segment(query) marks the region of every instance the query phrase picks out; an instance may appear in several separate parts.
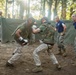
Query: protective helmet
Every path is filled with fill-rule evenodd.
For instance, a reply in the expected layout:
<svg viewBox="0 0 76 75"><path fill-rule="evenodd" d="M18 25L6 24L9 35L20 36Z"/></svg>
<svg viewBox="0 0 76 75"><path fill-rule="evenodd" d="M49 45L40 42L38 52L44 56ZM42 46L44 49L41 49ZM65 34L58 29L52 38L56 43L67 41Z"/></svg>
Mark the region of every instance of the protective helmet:
<svg viewBox="0 0 76 75"><path fill-rule="evenodd" d="M45 20L46 20L46 23L48 23L48 18L46 17L44 17L41 19L41 25L43 22L42 21Z"/></svg>

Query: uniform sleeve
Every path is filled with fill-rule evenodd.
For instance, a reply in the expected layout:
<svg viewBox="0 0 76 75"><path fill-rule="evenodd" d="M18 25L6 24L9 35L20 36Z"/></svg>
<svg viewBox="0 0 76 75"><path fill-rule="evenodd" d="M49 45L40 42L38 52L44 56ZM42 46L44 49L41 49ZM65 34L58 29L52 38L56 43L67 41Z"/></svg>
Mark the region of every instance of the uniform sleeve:
<svg viewBox="0 0 76 75"><path fill-rule="evenodd" d="M63 22L61 22L62 26L65 26L65 23Z"/></svg>
<svg viewBox="0 0 76 75"><path fill-rule="evenodd" d="M57 22L56 25L56 30L58 27L57 26Z"/></svg>
<svg viewBox="0 0 76 75"><path fill-rule="evenodd" d="M45 29L45 27L44 26L40 26L39 28L42 33Z"/></svg>
<svg viewBox="0 0 76 75"><path fill-rule="evenodd" d="M22 24L21 25L19 28L22 32L25 28L24 26L26 25Z"/></svg>
<svg viewBox="0 0 76 75"><path fill-rule="evenodd" d="M33 24L32 29L37 29L37 27L38 26L34 25Z"/></svg>

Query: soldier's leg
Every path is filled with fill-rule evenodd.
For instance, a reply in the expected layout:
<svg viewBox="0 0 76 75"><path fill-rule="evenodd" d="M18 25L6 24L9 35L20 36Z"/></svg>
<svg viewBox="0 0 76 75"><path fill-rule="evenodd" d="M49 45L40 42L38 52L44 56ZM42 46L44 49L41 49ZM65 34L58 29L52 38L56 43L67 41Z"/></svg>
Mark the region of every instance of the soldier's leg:
<svg viewBox="0 0 76 75"><path fill-rule="evenodd" d="M8 61L6 65L7 66L12 66L15 61L19 59L22 53L21 48L22 50L22 46L20 45L19 44L16 48L14 56L13 54L12 56Z"/></svg>
<svg viewBox="0 0 76 75"><path fill-rule="evenodd" d="M13 55L18 52L19 48L19 44L18 43L15 49L12 54Z"/></svg>
<svg viewBox="0 0 76 75"><path fill-rule="evenodd" d="M53 63L56 67L59 71L61 68L61 67L58 62L54 54L52 53L50 53L50 57Z"/></svg>
<svg viewBox="0 0 76 75"><path fill-rule="evenodd" d="M75 36L74 45L74 50L75 56L74 56L72 64L75 66L76 66L76 38Z"/></svg>
<svg viewBox="0 0 76 75"><path fill-rule="evenodd" d="M62 55L61 47L58 46L58 51L57 55Z"/></svg>
<svg viewBox="0 0 76 75"><path fill-rule="evenodd" d="M51 49L52 49L52 48L51 44L49 47L48 45L48 51L47 49L48 55L49 55L51 60L52 60L53 64L55 64L57 69L60 70L61 68L61 67L58 62L56 58ZM50 48L50 46L51 46L51 47Z"/></svg>
<svg viewBox="0 0 76 75"><path fill-rule="evenodd" d="M62 53L60 43L61 45L60 40L60 34L58 34L57 39L58 51L57 55L61 55Z"/></svg>
<svg viewBox="0 0 76 75"><path fill-rule="evenodd" d="M74 42L74 46L75 58L76 56L76 36Z"/></svg>
<svg viewBox="0 0 76 75"><path fill-rule="evenodd" d="M35 34L32 34L32 39L34 43L36 39L35 38Z"/></svg>
<svg viewBox="0 0 76 75"><path fill-rule="evenodd" d="M32 70L34 72L38 72L42 71L41 62L39 58L38 53L43 50L47 50L48 48L47 44L42 44L40 45L34 50L33 55L36 66L37 67Z"/></svg>
<svg viewBox="0 0 76 75"><path fill-rule="evenodd" d="M63 52L62 56L63 55L65 58L66 54L66 49L64 43L64 34L63 36L61 35L59 39L60 41L60 46Z"/></svg>

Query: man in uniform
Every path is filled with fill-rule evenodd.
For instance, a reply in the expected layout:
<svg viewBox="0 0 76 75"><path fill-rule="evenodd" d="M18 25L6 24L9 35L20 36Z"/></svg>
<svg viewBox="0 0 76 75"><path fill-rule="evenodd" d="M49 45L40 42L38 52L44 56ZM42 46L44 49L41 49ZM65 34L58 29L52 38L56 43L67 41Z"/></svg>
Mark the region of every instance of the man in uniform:
<svg viewBox="0 0 76 75"><path fill-rule="evenodd" d="M53 30L50 26L49 24L48 26L48 19L45 17L44 16L41 20L42 25L38 28L37 29L33 29L33 32L36 33L40 33L42 36L42 43L34 50L33 55L33 56L36 66L37 67L32 70L34 73L41 72L42 71L41 62L39 58L38 53L39 53L44 50L47 50L48 54L49 55L51 60L52 60L53 64L55 64L57 69L59 69L57 70L61 69L61 67L58 62L55 56L52 52L52 50L49 50L53 48L54 42L54 34L55 30Z"/></svg>
<svg viewBox="0 0 76 75"><path fill-rule="evenodd" d="M76 30L76 14L75 12L72 16L72 20L74 21L73 25ZM76 65L76 38L75 36L74 47L75 55L74 62L75 60L74 65Z"/></svg>
<svg viewBox="0 0 76 75"><path fill-rule="evenodd" d="M36 42L36 37L34 33L32 33L32 41L35 42ZM35 20L33 27L32 25L32 28L37 29L37 24Z"/></svg>
<svg viewBox="0 0 76 75"><path fill-rule="evenodd" d="M34 20L31 16L31 18L27 18L29 19L21 25L17 27L17 28L14 32L13 34L14 38L18 44L18 45L14 51L11 58L7 61L6 66L9 67L14 67L13 63L20 58L20 57L22 53L22 47L26 45L29 41L32 33L32 25L34 24Z"/></svg>
<svg viewBox="0 0 76 75"><path fill-rule="evenodd" d="M66 28L66 24L65 26L64 22L61 21L57 15L55 18L56 25L56 29L55 29L58 33L57 39L58 49L59 47L58 51L60 51L56 54L59 55L63 55L65 58L66 54L66 49L64 45L64 39Z"/></svg>

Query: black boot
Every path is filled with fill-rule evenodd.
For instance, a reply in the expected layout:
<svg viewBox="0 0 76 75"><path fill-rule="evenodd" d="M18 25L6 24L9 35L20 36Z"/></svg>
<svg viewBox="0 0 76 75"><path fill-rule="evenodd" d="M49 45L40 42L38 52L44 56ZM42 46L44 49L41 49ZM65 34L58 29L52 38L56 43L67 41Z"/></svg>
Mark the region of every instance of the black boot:
<svg viewBox="0 0 76 75"><path fill-rule="evenodd" d="M66 51L65 47L64 49L63 47L63 55L62 53L63 57L66 57L67 56Z"/></svg>
<svg viewBox="0 0 76 75"><path fill-rule="evenodd" d="M62 55L61 48L59 48L59 51L58 49L59 52L55 55Z"/></svg>
<svg viewBox="0 0 76 75"><path fill-rule="evenodd" d="M6 67L14 67L14 65L8 62L6 63Z"/></svg>
<svg viewBox="0 0 76 75"><path fill-rule="evenodd" d="M54 64L56 65L56 69L59 70L61 70L62 67L58 64Z"/></svg>

